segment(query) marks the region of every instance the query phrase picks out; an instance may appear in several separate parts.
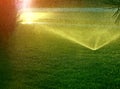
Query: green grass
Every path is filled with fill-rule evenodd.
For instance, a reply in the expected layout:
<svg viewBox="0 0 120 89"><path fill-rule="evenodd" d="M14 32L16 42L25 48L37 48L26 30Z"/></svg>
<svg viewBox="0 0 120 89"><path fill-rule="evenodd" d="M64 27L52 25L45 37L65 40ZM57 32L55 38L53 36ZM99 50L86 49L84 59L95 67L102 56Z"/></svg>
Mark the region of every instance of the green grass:
<svg viewBox="0 0 120 89"><path fill-rule="evenodd" d="M18 26L9 41L9 47L7 48L8 52L5 52L1 46L0 53L0 89L120 89L120 40L119 38L110 42L110 43L97 50L93 51L75 42L65 38L64 36L60 36L59 34L53 33L53 29L56 29L56 31L61 30L66 31L66 27L71 33L77 30L78 31L77 27L71 26L72 27L63 26L58 23L58 25L35 25L37 24L31 25L32 24L18 25ZM82 20L84 24L91 24L89 23L94 24L95 20L99 26L93 29L97 29L100 30L105 27L100 27L101 25L106 23L108 25L112 24L108 29L110 29L110 32L114 30L112 26L113 24L111 20L110 18L110 24L109 22L108 24L109 20L100 20L102 17L98 18L98 13L95 16L95 13L88 13L90 14L83 15L81 16L86 17L91 16L91 18L84 19ZM72 20L73 19L69 19L76 14L72 13L71 17L66 20L62 20L67 18L67 13L65 17L65 18L61 16L58 15L54 21L56 24L58 20L58 22L72 24ZM75 20L77 19L77 17L73 17L75 19L73 23L80 24L79 20ZM94 27L90 27L87 29L91 29ZM57 19L61 17L64 18L62 19ZM79 16L79 13L75 15ZM118 29L118 34L119 32L119 26ZM95 18L92 18L92 14L93 16ZM101 21L99 23L98 19Z"/></svg>
<svg viewBox="0 0 120 89"><path fill-rule="evenodd" d="M9 85L12 79L12 66L10 60L10 59L5 51L0 44L1 48L0 46L0 88L3 89L9 89Z"/></svg>
<svg viewBox="0 0 120 89"><path fill-rule="evenodd" d="M62 37L77 43L93 50L99 49L100 48L104 46L119 37L119 26L117 26L114 22L115 19L112 17L111 16L114 11L114 10L105 9L101 8L102 9L91 8L93 9L87 8L80 8L62 9L61 10L63 10L63 12L59 11L55 12L51 9L49 7L49 10L44 12L33 12L23 12L20 17L20 18L22 21L22 23L26 23L28 24L33 23L38 25L32 28L35 30L36 30L36 32L40 30L45 30L45 29L54 33L55 34L59 35ZM70 10L73 10L73 13L72 11L68 12L66 12ZM58 11L59 10L61 9L59 7ZM57 9L53 9L56 10L58 10ZM21 30L20 26L19 27ZM76 11L77 10L79 11ZM25 27L24 28L25 30Z"/></svg>
<svg viewBox="0 0 120 89"><path fill-rule="evenodd" d="M33 29L31 25L22 26L28 29L17 29L10 41L9 52L11 64L8 65L12 65L12 69L10 72L12 71L12 78L9 82L8 79L4 79L3 81L7 81L11 84L10 85L8 89L119 89L120 87L120 59L119 61L120 53L120 41L119 39L114 41L100 49L95 51L93 51L82 46L69 40L62 38L62 37L52 33L50 31L46 30Z"/></svg>

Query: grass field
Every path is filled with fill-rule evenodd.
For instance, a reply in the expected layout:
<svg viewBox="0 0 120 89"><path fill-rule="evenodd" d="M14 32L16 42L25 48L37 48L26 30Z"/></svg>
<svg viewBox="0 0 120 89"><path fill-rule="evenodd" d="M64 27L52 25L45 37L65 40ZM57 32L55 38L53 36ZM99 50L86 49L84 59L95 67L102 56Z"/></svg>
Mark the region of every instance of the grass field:
<svg viewBox="0 0 120 89"><path fill-rule="evenodd" d="M44 19L40 18L35 23L31 23L27 24L27 19L25 24L19 24L9 42L8 53L4 52L1 46L0 57L0 87L2 89L120 89L120 43L119 32L120 34L119 26L114 25L114 19L110 18L111 12L106 13L104 12L91 12L85 11L87 12L60 12L50 13L52 17L44 17ZM95 50L94 47L98 47Z"/></svg>

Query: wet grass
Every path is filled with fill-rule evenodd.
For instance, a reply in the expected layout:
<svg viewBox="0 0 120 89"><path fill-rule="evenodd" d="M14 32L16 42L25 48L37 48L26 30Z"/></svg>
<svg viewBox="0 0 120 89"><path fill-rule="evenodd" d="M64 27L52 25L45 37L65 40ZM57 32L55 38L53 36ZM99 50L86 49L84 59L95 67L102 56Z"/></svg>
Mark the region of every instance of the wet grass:
<svg viewBox="0 0 120 89"><path fill-rule="evenodd" d="M13 65L12 70L13 70L12 81L9 81L11 85L8 89L119 89L120 87L120 59L119 61L120 53L120 40L118 39L98 50L94 51L91 50L70 41L50 32L51 31L40 29L39 31L32 26L30 25L24 27L27 29L17 29L16 32L12 38L11 38L9 50L9 54L11 58L11 64Z"/></svg>
<svg viewBox="0 0 120 89"><path fill-rule="evenodd" d="M85 47L84 47L77 43L59 35L60 34L53 33L54 29L56 29L56 33L59 29L59 31L63 30L73 35L73 32L76 31L75 35L76 33L77 35L79 31L78 26L74 25L76 24L80 25L80 24L84 25L84 29L88 28L88 30L93 28L92 25L96 29L103 31L105 29L109 29L112 34L111 35L115 32L119 35L119 27L117 27L118 32L114 31L116 30L116 26L115 24L112 28L114 22L110 15L108 15L112 12L109 12L109 14L97 12L89 13L91 12L86 12L81 14L83 18L78 14L80 13L75 13L69 14L70 18L69 16L68 18L68 13L59 15L61 14L56 13L53 17L45 19L40 19L39 22L46 22L53 23L48 25L43 25L39 24L39 26L35 24L30 24L18 25L18 26L12 35L8 43L9 45L6 52L1 45L0 47L0 61L1 59L0 66L0 89L120 89L120 59L119 61L120 53L120 39L113 40L108 44L101 48L97 50L93 51ZM107 19L108 20L103 20L103 17ZM90 25L89 28L85 26ZM108 26L104 26L104 24L106 25ZM69 26L68 28L67 26L68 24ZM96 26L94 26L95 23Z"/></svg>

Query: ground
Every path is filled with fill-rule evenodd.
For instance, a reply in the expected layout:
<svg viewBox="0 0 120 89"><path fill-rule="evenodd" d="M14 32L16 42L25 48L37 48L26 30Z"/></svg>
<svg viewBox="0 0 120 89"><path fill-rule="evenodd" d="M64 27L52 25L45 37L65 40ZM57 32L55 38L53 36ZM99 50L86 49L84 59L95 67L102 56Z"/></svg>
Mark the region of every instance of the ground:
<svg viewBox="0 0 120 89"><path fill-rule="evenodd" d="M44 29L44 25L30 24L22 24L24 25L19 25L18 27L12 36L9 41L9 45L7 49L7 51L4 51L1 46L0 53L0 61L1 59L0 66L0 88L3 89L120 89L120 59L119 61L120 55L120 39L118 38L113 40L108 44L96 50L92 50L86 47L75 42L65 38L65 37L55 33L49 29Z"/></svg>

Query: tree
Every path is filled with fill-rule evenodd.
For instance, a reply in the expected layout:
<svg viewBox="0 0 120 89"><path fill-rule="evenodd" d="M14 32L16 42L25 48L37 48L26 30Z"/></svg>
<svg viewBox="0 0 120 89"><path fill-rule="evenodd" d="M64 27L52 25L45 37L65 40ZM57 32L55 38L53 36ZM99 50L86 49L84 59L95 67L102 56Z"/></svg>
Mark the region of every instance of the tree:
<svg viewBox="0 0 120 89"><path fill-rule="evenodd" d="M2 43L6 43L14 30L16 25L16 18L17 12L15 2L17 0L0 0L0 41L1 39Z"/></svg>

